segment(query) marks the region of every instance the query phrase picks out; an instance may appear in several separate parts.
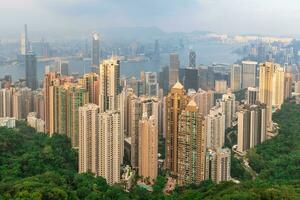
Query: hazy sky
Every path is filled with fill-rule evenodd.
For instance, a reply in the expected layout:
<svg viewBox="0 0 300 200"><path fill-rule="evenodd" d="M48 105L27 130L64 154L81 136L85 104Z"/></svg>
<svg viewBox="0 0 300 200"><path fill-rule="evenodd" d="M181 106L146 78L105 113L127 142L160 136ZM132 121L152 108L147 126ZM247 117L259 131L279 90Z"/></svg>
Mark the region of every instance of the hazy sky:
<svg viewBox="0 0 300 200"><path fill-rule="evenodd" d="M222 33L253 33L273 35L300 35L300 0L0 0L0 36L4 34L20 32L24 23L27 23L32 31L53 33L82 32L112 27L156 26L167 32L180 31L207 30Z"/></svg>

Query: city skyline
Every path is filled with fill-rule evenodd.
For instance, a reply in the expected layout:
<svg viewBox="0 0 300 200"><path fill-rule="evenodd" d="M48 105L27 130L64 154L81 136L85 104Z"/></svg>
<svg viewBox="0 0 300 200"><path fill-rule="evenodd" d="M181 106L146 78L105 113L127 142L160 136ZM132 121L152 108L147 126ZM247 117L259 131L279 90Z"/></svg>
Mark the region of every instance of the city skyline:
<svg viewBox="0 0 300 200"><path fill-rule="evenodd" d="M2 4L0 10L0 22L7 31L0 31L0 199L134 199L162 199L234 199L281 200L300 199L300 193L297 183L300 179L300 142L300 41L293 37L275 36L285 32L299 34L291 24L298 16L297 3L293 0L280 1L236 0L155 0L151 1L135 0L122 1L112 0L11 0ZM247 35L238 35L246 31L264 33L273 36ZM23 27L18 36L8 32ZM194 30L212 29L218 33L200 31L190 32ZM5 38L6 33L12 38L18 38L18 42ZM2 14L8 20L3 22ZM43 37L37 39L41 32ZM44 30L45 23L48 30Z"/></svg>

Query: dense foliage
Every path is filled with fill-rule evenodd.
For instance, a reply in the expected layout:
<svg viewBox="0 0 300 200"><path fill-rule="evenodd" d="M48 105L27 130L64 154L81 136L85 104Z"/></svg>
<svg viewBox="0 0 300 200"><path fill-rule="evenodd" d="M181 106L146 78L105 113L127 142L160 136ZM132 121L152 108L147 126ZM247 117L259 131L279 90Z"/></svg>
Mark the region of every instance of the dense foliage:
<svg viewBox="0 0 300 200"><path fill-rule="evenodd" d="M27 127L24 123L19 123L17 129L12 129L0 128L0 200L12 199L21 200L29 199L37 200L41 199L45 200L84 199L88 200L105 199L109 200L116 199L131 199L156 200L160 199L173 200L177 199L182 200L204 199L213 200L227 200L231 199L242 200L247 199L260 200L300 199L300 143L300 105L285 104L279 112L274 115L274 120L279 124L281 128L278 136L271 140L267 141L250 151L249 156L250 164L260 175L254 180L249 180L240 163L236 158L231 159L234 170L233 175L243 181L239 185L232 182L225 182L217 185L210 181L206 181L199 185L191 185L184 187L178 187L172 194L167 196L163 194L163 190L166 180L164 177L159 177L153 187L153 192L149 193L143 189L136 186L129 192L125 192L120 185L108 186L105 179L88 174L77 174L77 152L71 149L70 143L65 136L57 135L51 138L45 135L36 133L32 129Z"/></svg>
<svg viewBox="0 0 300 200"><path fill-rule="evenodd" d="M278 135L274 138L265 142L249 152L249 156L250 164L255 171L260 173L259 177L263 179L274 180L300 180L300 105L287 103L282 106L282 110L278 112L273 115L273 119L280 127Z"/></svg>

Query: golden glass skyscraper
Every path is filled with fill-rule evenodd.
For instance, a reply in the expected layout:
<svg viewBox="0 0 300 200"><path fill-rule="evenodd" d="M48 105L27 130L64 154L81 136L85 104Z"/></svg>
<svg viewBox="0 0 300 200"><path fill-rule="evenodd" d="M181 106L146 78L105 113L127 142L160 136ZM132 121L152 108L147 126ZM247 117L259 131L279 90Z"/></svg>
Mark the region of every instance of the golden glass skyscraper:
<svg viewBox="0 0 300 200"><path fill-rule="evenodd" d="M178 82L171 88L170 92L167 96L165 102L166 100L166 105L165 110L166 114L165 118L166 130L166 154L165 165L166 169L170 170L171 173L176 175L178 171L178 136L179 120L179 116L181 113L185 108L188 103L188 96L187 96L185 91L183 85Z"/></svg>

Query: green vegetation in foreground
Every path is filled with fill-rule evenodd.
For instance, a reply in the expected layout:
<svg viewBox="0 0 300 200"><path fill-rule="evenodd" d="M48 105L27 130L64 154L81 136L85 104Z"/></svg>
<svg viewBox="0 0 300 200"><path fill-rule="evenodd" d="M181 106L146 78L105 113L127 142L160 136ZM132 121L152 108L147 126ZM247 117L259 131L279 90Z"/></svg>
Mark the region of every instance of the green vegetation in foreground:
<svg viewBox="0 0 300 200"><path fill-rule="evenodd" d="M282 107L281 111L278 112L273 115L273 121L278 124L280 128L278 136L272 139L267 141L253 149L249 152L249 156L250 166L259 174L259 178L268 180L273 181L277 180L292 181L300 181L300 105L289 103L285 103Z"/></svg>
<svg viewBox="0 0 300 200"><path fill-rule="evenodd" d="M162 192L165 181L165 177L159 177L154 187L154 193L149 193L136 186L128 193L124 192L120 185L110 186L107 185L105 179L100 177L96 178L89 174L77 174L77 155L71 148L70 143L65 136L58 135L51 138L41 134L37 134L23 123L18 123L18 128L13 130L4 128L0 128L0 200L12 199L21 200L40 200L56 200L73 200L81 199L92 200L100 199L111 200L116 199L157 200L161 199L172 200L178 199L183 200L203 199L204 200L279 200L300 199L300 143L300 105L296 105L288 103L281 108L283 109L274 115L274 120L280 125L281 129L278 136L260 145L249 153L250 165L260 174L256 180L246 180L238 184L230 182L226 182L216 185L210 181L206 181L199 185L191 185L184 187L178 188L169 196L165 196ZM236 176L240 173L236 171Z"/></svg>

